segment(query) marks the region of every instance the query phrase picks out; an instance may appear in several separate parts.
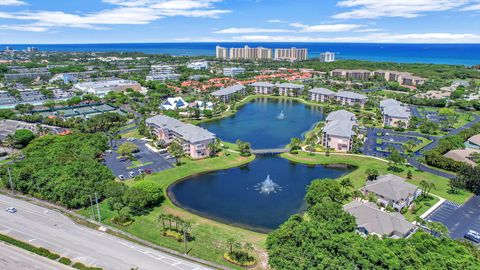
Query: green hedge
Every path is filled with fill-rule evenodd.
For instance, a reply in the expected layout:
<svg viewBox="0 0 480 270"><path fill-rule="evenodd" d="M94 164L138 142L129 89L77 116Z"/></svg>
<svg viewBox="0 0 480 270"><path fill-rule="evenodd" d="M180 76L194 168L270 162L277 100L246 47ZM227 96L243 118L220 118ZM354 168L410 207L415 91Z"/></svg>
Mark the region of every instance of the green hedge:
<svg viewBox="0 0 480 270"><path fill-rule="evenodd" d="M59 261L61 263L69 266L70 264L71 266L72 261L70 259L65 257L61 257Z"/></svg>
<svg viewBox="0 0 480 270"><path fill-rule="evenodd" d="M53 260L57 260L61 256L48 250L44 248L39 247L41 248L36 247L24 242L15 239L5 235L1 234L0 235L0 240L18 247L29 251L39 255L45 257L49 258Z"/></svg>

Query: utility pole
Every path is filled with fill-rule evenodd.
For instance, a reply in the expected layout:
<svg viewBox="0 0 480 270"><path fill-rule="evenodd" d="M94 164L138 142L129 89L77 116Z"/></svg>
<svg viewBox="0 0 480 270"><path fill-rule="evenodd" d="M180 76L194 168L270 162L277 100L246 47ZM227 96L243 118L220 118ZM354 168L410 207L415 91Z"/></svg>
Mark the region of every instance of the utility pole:
<svg viewBox="0 0 480 270"><path fill-rule="evenodd" d="M92 213L92 216L94 220L96 219L95 212L93 204L93 200L91 194L89 194L90 201Z"/></svg>
<svg viewBox="0 0 480 270"><path fill-rule="evenodd" d="M101 224L100 208L99 210L98 200L98 196L96 190L95 193L95 197L97 209L98 216L98 220Z"/></svg>
<svg viewBox="0 0 480 270"><path fill-rule="evenodd" d="M9 181L12 193L13 195L14 193L14 187L11 175L10 167L7 168L7 169L9 177Z"/></svg>

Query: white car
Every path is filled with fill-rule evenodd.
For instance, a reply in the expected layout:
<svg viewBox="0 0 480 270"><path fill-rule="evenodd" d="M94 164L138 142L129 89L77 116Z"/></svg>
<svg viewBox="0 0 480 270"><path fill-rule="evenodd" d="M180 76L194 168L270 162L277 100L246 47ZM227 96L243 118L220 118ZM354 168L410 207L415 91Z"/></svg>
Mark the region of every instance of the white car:
<svg viewBox="0 0 480 270"><path fill-rule="evenodd" d="M121 180L125 180L125 176L124 175L120 175L117 177Z"/></svg>
<svg viewBox="0 0 480 270"><path fill-rule="evenodd" d="M6 209L7 212L12 213L16 213L17 212L16 208L12 207L10 207Z"/></svg>
<svg viewBox="0 0 480 270"><path fill-rule="evenodd" d="M132 171L129 172L130 177L134 177L135 173Z"/></svg>

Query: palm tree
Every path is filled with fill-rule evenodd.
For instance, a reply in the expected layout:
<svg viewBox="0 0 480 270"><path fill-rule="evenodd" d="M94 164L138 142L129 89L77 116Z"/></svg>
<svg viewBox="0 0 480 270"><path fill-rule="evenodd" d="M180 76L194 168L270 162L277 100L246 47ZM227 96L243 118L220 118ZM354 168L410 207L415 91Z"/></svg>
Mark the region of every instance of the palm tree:
<svg viewBox="0 0 480 270"><path fill-rule="evenodd" d="M345 193L349 187L353 187L353 183L350 178L346 177L348 178L342 178L340 182L341 186L345 189Z"/></svg>
<svg viewBox="0 0 480 270"><path fill-rule="evenodd" d="M168 219L169 225L169 229L172 229L172 224L174 217L172 214L167 214L166 217L167 221Z"/></svg>
<svg viewBox="0 0 480 270"><path fill-rule="evenodd" d="M254 247L251 243L247 242L246 242L243 247L244 247L245 250L247 254L255 249L254 248Z"/></svg>
<svg viewBox="0 0 480 270"><path fill-rule="evenodd" d="M157 221L162 223L163 232L164 231L165 231L166 228L165 223L166 218L167 218L165 214L163 213L161 213L158 218Z"/></svg>
<svg viewBox="0 0 480 270"><path fill-rule="evenodd" d="M422 189L421 190L421 195L424 196L425 196L426 190L429 185L429 183L427 181L423 180L421 181L420 181L419 185L420 185Z"/></svg>
<svg viewBox="0 0 480 270"><path fill-rule="evenodd" d="M189 231L190 231L192 227L191 223L187 221L183 221L182 224L183 238L185 250L185 254L189 253L188 252L188 248L187 245L188 241L188 237Z"/></svg>
<svg viewBox="0 0 480 270"><path fill-rule="evenodd" d="M235 242L233 245L234 250L238 251L242 249L242 244L239 242Z"/></svg>
<svg viewBox="0 0 480 270"><path fill-rule="evenodd" d="M231 238L227 239L226 243L228 247L230 255L232 252L233 254L233 248L235 243L236 243L235 239Z"/></svg>
<svg viewBox="0 0 480 270"><path fill-rule="evenodd" d="M426 188L429 190L426 191L426 195L430 194L431 189L436 189L436 185L432 182L430 182Z"/></svg>
<svg viewBox="0 0 480 270"><path fill-rule="evenodd" d="M301 139L294 137L293 139L292 137L290 144L291 150L296 150L300 148L301 144Z"/></svg>

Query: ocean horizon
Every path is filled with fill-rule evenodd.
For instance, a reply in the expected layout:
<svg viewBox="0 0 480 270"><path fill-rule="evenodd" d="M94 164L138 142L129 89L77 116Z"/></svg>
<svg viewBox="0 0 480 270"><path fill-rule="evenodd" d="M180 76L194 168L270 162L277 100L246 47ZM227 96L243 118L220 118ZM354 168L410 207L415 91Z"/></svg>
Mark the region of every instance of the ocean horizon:
<svg viewBox="0 0 480 270"><path fill-rule="evenodd" d="M0 44L0 48L10 47L17 50L23 50L30 46L37 47L40 51L71 52L140 52L148 54L167 54L175 56L215 56L215 45L230 47L242 47L246 45L253 47L260 46L268 48L279 48L300 47L309 49L309 59L318 58L320 53L328 51L337 53L337 60L362 60L380 62L418 63L446 64L471 66L480 64L480 44L420 44L416 43L412 44L400 43L321 43L291 42L173 42L166 43L110 43L56 44Z"/></svg>

